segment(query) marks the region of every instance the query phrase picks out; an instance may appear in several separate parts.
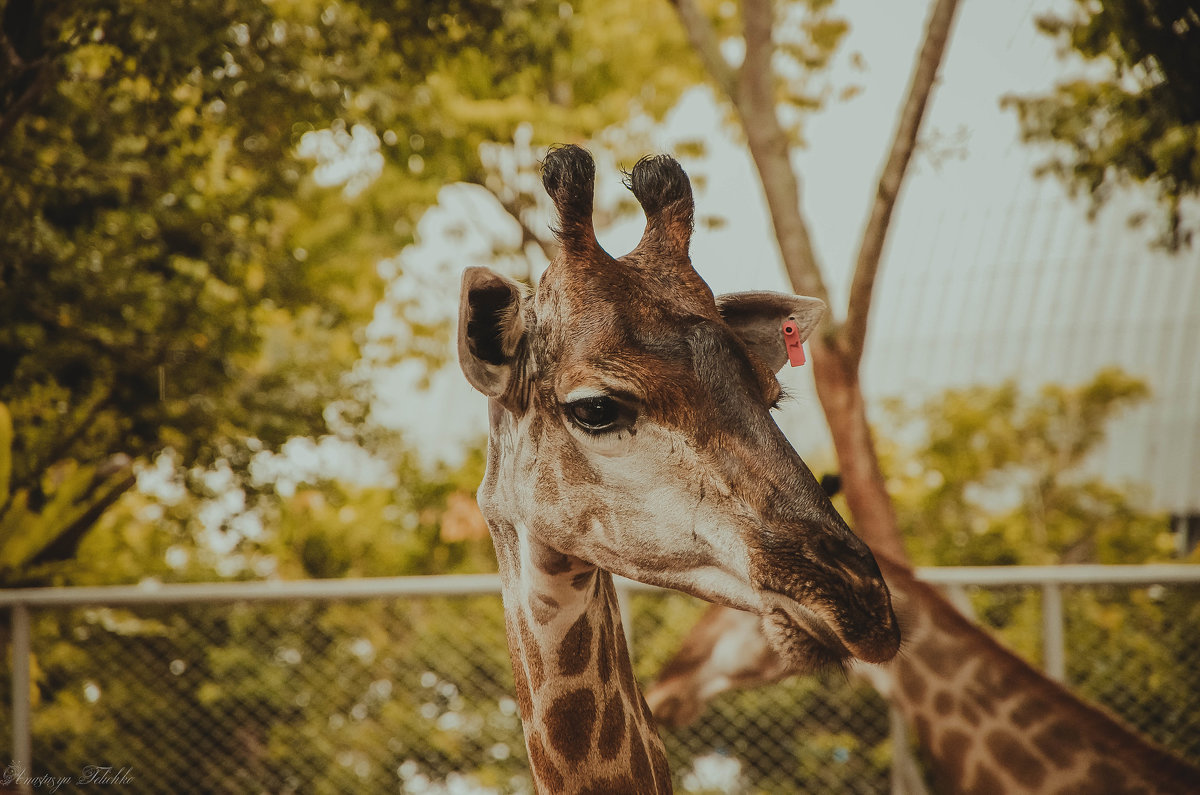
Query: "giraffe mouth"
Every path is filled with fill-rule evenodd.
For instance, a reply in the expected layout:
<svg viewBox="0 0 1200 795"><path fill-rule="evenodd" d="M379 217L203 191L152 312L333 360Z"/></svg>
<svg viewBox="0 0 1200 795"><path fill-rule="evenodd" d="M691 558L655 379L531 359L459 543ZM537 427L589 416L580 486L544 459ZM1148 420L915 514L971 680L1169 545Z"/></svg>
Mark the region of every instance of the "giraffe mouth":
<svg viewBox="0 0 1200 795"><path fill-rule="evenodd" d="M796 671L812 671L833 667L842 668L856 655L839 636L830 623L812 609L783 594L771 591L764 593L766 610L762 615L762 627L764 635L775 650L786 662L790 668Z"/></svg>

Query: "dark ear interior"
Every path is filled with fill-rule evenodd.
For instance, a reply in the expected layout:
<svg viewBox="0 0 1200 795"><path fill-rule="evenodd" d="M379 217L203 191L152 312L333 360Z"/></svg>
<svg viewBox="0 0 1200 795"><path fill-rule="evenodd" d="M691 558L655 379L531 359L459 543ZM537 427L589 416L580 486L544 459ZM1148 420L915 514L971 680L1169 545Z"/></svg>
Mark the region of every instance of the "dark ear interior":
<svg viewBox="0 0 1200 795"><path fill-rule="evenodd" d="M494 365L502 365L507 361L502 342L504 325L511 316L513 309L512 291L505 284L490 284L477 287L471 289L466 299L470 307L470 313L467 326L467 336L472 354L483 362Z"/></svg>
<svg viewBox="0 0 1200 795"><path fill-rule="evenodd" d="M468 381L480 392L490 397L500 397L506 393L518 349L524 334L523 312L524 287L488 269L476 267L464 271L460 301L458 347L460 365Z"/></svg>
<svg viewBox="0 0 1200 795"><path fill-rule="evenodd" d="M774 371L778 371L789 360L782 330L783 321L790 318L796 321L801 341L807 338L823 315L825 304L818 299L772 292L742 292L718 296L716 302L723 319L749 349Z"/></svg>

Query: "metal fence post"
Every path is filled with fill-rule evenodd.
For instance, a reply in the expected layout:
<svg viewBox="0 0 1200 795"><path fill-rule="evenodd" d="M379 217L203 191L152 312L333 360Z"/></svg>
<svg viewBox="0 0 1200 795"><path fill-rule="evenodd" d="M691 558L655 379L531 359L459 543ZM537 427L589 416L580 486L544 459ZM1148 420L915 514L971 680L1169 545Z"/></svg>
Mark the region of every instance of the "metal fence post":
<svg viewBox="0 0 1200 795"><path fill-rule="evenodd" d="M31 648L29 611L26 605L18 603L10 607L12 667L12 754L11 769L21 777L32 777L31 704L31 682L30 659ZM17 782L17 792L29 792L26 785Z"/></svg>
<svg viewBox="0 0 1200 795"><path fill-rule="evenodd" d="M974 608L965 587L959 584L951 584L943 587L943 591L947 598L956 609L969 619L974 620L975 616Z"/></svg>
<svg viewBox="0 0 1200 795"><path fill-rule="evenodd" d="M1062 596L1060 584L1054 583L1045 583L1042 587L1043 596L1042 615L1043 623L1044 665L1046 674L1051 678L1061 682L1065 680L1065 639Z"/></svg>
<svg viewBox="0 0 1200 795"><path fill-rule="evenodd" d="M891 795L929 795L929 791L925 784L921 768L914 756L905 718L898 708L893 705L889 709L889 718L892 746Z"/></svg>

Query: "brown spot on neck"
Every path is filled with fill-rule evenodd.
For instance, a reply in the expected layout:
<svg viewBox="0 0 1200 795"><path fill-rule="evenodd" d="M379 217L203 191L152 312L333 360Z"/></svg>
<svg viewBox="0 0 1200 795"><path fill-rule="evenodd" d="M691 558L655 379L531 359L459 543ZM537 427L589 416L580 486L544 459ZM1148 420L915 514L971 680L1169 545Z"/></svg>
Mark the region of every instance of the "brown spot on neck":
<svg viewBox="0 0 1200 795"><path fill-rule="evenodd" d="M940 768L946 780L938 782L949 791L953 791L963 779L966 763L966 756L971 744L971 739L965 732L958 730L947 730L941 736L937 754L941 762ZM922 738L927 742L928 738Z"/></svg>
<svg viewBox="0 0 1200 795"><path fill-rule="evenodd" d="M597 707L595 695L590 688L580 688L557 698L550 706L545 715L546 732L551 745L564 759L574 762L582 761L588 755L592 746L592 735L597 715Z"/></svg>
<svg viewBox="0 0 1200 795"><path fill-rule="evenodd" d="M1085 741L1078 727L1066 721L1055 721L1033 735L1033 742L1061 766L1068 766L1074 763L1075 757L1085 749Z"/></svg>
<svg viewBox="0 0 1200 795"><path fill-rule="evenodd" d="M1010 714L1010 719L1017 728L1027 729L1051 716L1051 707L1045 700L1036 696L1031 696L1026 698L1014 708Z"/></svg>
<svg viewBox="0 0 1200 795"><path fill-rule="evenodd" d="M532 693L525 667L519 659L514 658L512 667L513 671L515 692L522 721L527 724L534 719ZM516 644L510 644L510 648L517 648Z"/></svg>
<svg viewBox="0 0 1200 795"><path fill-rule="evenodd" d="M632 795L649 792L644 786L639 786L631 777L606 777L586 785L580 790L579 795L623 795L628 794Z"/></svg>
<svg viewBox="0 0 1200 795"><path fill-rule="evenodd" d="M565 781L561 773L553 763L543 745L540 737L536 734L530 733L527 740L527 744L531 766L535 777L542 785L541 789L551 792L562 792L565 786Z"/></svg>
<svg viewBox="0 0 1200 795"><path fill-rule="evenodd" d="M574 561L571 557L552 548L541 544L532 544L531 557L534 565L542 572L549 575L557 575L565 573L571 570Z"/></svg>
<svg viewBox="0 0 1200 795"><path fill-rule="evenodd" d="M611 622L602 622L599 628L596 653L597 659L597 670L599 678L602 684L606 685L610 682L612 674L614 646L612 640L614 628Z"/></svg>
<svg viewBox="0 0 1200 795"><path fill-rule="evenodd" d="M630 734L629 750L631 771L635 781L644 782L654 781L654 770L643 739L635 732Z"/></svg>
<svg viewBox="0 0 1200 795"><path fill-rule="evenodd" d="M531 612L535 621L539 625L546 625L557 615L560 608L558 601L549 595L541 593L536 593L533 598L530 607Z"/></svg>
<svg viewBox="0 0 1200 795"><path fill-rule="evenodd" d="M601 723L600 733L597 748L602 758L606 760L612 760L619 754L625 738L626 724L626 705L620 692L613 692L604 707Z"/></svg>
<svg viewBox="0 0 1200 795"><path fill-rule="evenodd" d="M897 667L897 678L901 689L906 697L912 702L920 702L925 698L927 691L927 685L924 677L915 667L906 660L902 660Z"/></svg>
<svg viewBox="0 0 1200 795"><path fill-rule="evenodd" d="M976 765L973 771L973 777L971 785L968 791L973 795L1011 795L1013 790L1006 788L997 773L989 767L982 765Z"/></svg>
<svg viewBox="0 0 1200 795"><path fill-rule="evenodd" d="M952 681L955 677L964 661L961 649L956 646L953 642L943 638L938 640L928 639L918 647L912 647L909 651L910 658L918 657L923 662L940 678L947 681Z"/></svg>
<svg viewBox="0 0 1200 795"><path fill-rule="evenodd" d="M545 680L543 663L537 640L530 629L523 610L517 609L517 618L521 641L521 653L520 658L514 660L514 668L521 667L528 671L530 685L533 693L540 690Z"/></svg>
<svg viewBox="0 0 1200 795"><path fill-rule="evenodd" d="M985 739L986 747L994 759L1000 760L1005 771L1026 789L1034 789L1040 786L1046 777L1047 771L1046 765L1022 742L1021 738L1010 732L998 729L990 732Z"/></svg>
<svg viewBox="0 0 1200 795"><path fill-rule="evenodd" d="M947 690L942 690L937 693L933 702L935 711L942 716L948 716L953 710L955 699L951 692Z"/></svg>
<svg viewBox="0 0 1200 795"><path fill-rule="evenodd" d="M592 648L591 644L593 633L589 613L584 611L568 630L561 643L558 652L558 669L561 676L572 677L582 674L588 667L592 660Z"/></svg>
<svg viewBox="0 0 1200 795"><path fill-rule="evenodd" d="M1132 786L1128 773L1112 761L1103 759L1093 761L1089 769L1085 787L1091 792L1123 792L1143 791ZM1196 779L1192 778L1192 784L1196 784Z"/></svg>
<svg viewBox="0 0 1200 795"><path fill-rule="evenodd" d="M664 747L660 739L655 732L654 738L656 742L651 747L652 763L656 780L660 786L669 789L671 780L670 775L670 770ZM644 709L648 710L643 702Z"/></svg>

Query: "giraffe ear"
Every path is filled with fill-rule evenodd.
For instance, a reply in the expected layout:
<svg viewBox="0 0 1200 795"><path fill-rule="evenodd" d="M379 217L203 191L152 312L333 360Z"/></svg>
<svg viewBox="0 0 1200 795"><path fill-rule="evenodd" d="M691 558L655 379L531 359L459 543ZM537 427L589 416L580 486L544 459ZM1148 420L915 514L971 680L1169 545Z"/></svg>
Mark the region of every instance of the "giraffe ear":
<svg viewBox="0 0 1200 795"><path fill-rule="evenodd" d="M459 361L464 374L473 387L488 397L501 398L508 389L516 355L525 333L524 315L525 287L484 267L472 267L463 272L457 342Z"/></svg>
<svg viewBox="0 0 1200 795"><path fill-rule="evenodd" d="M801 343L807 339L824 314L825 304L819 299L773 292L741 292L718 296L716 301L719 312L726 323L750 350L776 373L789 360L781 326L789 317L797 323Z"/></svg>

